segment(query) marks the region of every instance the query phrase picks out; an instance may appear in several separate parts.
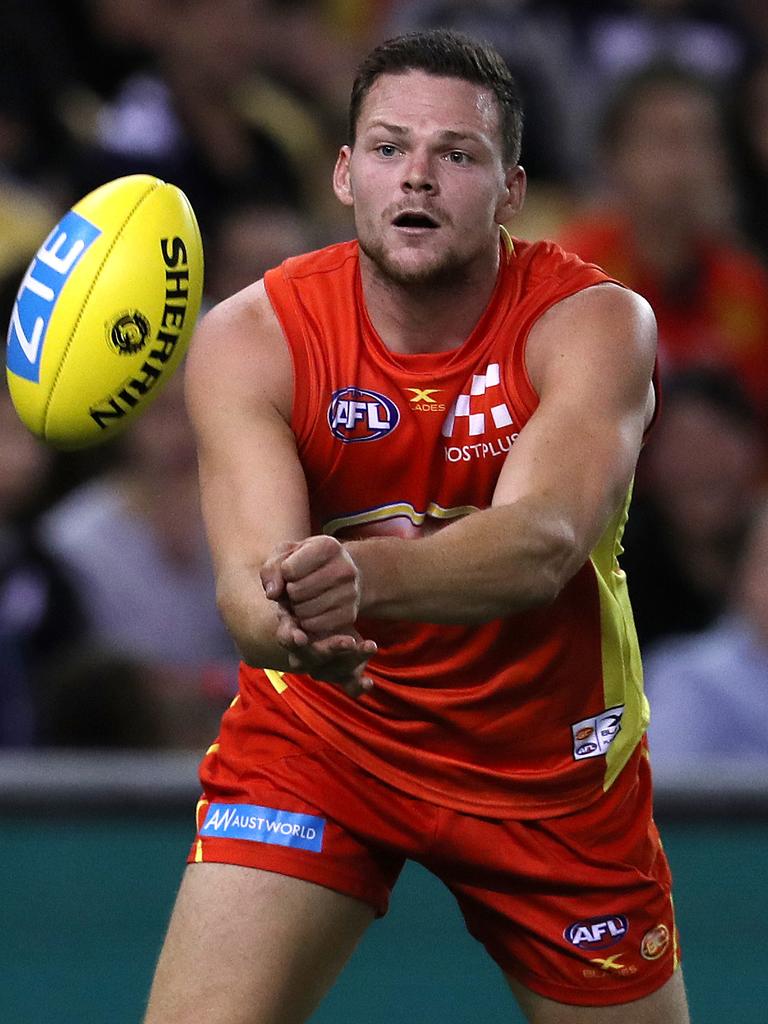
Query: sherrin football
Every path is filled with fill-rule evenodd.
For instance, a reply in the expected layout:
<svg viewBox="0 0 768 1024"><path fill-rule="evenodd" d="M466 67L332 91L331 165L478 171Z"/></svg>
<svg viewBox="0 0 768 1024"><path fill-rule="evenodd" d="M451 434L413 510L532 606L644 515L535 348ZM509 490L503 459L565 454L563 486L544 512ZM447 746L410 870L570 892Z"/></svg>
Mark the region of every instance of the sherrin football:
<svg viewBox="0 0 768 1024"><path fill-rule="evenodd" d="M203 286L203 253L199 229L188 199L176 186L140 173L111 181L85 196L55 226L28 267L13 307L7 344L7 373L12 400L23 423L36 435L60 449L80 449L115 436L156 397L182 360L199 312Z"/></svg>

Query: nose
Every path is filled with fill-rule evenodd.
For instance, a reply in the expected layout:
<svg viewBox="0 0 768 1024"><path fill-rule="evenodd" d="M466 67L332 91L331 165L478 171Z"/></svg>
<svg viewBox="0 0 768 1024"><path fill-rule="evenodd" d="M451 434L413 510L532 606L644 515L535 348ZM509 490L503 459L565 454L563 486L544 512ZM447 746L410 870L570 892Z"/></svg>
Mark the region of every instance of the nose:
<svg viewBox="0 0 768 1024"><path fill-rule="evenodd" d="M426 154L413 152L410 156L405 171L402 183L403 192L422 192L433 194L437 193L437 180L430 157Z"/></svg>

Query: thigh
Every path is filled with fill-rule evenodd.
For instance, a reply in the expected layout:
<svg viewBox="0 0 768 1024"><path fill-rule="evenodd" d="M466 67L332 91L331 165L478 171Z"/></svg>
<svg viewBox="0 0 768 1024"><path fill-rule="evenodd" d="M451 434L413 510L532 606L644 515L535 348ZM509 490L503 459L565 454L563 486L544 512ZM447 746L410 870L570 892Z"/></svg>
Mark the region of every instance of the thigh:
<svg viewBox="0 0 768 1024"><path fill-rule="evenodd" d="M307 881L267 871L228 864L200 864L188 866L176 903L152 988L145 1024L188 1024L192 1021L203 1021L207 1024L297 1024L306 1021L343 966L374 915L371 905Z"/></svg>
<svg viewBox="0 0 768 1024"><path fill-rule="evenodd" d="M548 999L529 990L512 977L507 976L507 980L530 1024L690 1024L682 973L679 968L662 987L648 996L628 1003L600 1008L568 1005Z"/></svg>

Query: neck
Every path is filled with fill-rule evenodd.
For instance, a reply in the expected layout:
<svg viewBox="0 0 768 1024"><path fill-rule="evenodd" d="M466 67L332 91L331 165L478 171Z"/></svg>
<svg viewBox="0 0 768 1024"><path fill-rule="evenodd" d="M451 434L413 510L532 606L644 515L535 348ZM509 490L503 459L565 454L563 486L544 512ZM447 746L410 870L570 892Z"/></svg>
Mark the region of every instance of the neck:
<svg viewBox="0 0 768 1024"><path fill-rule="evenodd" d="M486 308L496 285L499 267L499 251L497 247L488 258L468 266L461 275L449 281L416 285L399 284L382 273L374 262L360 250L360 267L363 291L367 312L375 330L390 351L410 354L447 351L460 347L469 336Z"/></svg>

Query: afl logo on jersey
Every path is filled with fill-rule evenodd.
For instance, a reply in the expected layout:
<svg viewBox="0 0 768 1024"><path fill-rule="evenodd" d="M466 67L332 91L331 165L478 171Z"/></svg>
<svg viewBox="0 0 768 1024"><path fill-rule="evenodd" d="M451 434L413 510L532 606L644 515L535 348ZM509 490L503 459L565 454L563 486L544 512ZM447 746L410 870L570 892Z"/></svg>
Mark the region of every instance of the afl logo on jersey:
<svg viewBox="0 0 768 1024"><path fill-rule="evenodd" d="M377 440L392 432L399 423L400 413L395 403L388 398L374 391L350 386L335 391L332 395L327 414L328 423L333 436L345 443Z"/></svg>

